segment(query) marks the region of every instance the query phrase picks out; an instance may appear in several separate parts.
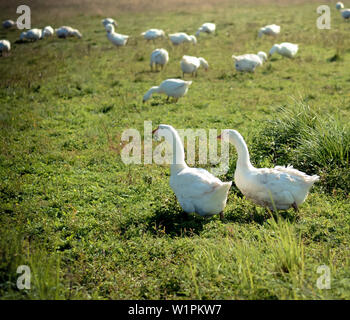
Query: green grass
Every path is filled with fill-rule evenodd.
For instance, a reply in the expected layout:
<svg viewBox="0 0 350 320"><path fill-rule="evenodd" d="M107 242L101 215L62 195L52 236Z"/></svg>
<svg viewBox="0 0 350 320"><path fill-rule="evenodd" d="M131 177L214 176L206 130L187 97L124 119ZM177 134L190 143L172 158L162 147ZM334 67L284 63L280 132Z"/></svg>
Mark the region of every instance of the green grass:
<svg viewBox="0 0 350 320"><path fill-rule="evenodd" d="M20 30L0 31L0 38L8 38L12 44L11 56L0 58L0 149L0 298L5 299L350 299L350 261L349 256L350 224L349 177L350 53L349 27L332 7L332 30L316 30L316 4L283 5L265 4L255 6L234 4L226 7L205 9L198 11L125 12L112 15L119 23L118 31L133 36L127 46L118 50L108 43L100 19L113 13L96 14L73 11L66 16L34 11L33 27L71 25L82 31L83 39L48 39L26 44L13 43L20 35ZM120 160L121 134L125 129L134 128L143 134L144 120L153 121L153 129L161 122L179 128L219 129L230 128L239 130L247 141L253 164L259 167L290 164L310 174L317 174L321 177L298 212L283 211L272 216L243 197L234 184L231 189L223 223L216 217L205 219L195 215L185 218L169 185L169 166L147 165L126 165ZM182 76L179 63L183 54L202 56L210 63L209 72L200 69L186 96L176 103L166 103L164 96L154 95L148 103L142 105L142 97L149 88L167 78ZM231 55L268 50L276 42L289 41L299 43L300 50L295 60L273 57L253 74L235 73ZM205 20L217 23L217 34L200 36L197 46L173 48L167 40L147 44L137 35L151 27L163 28L166 33L184 31L193 34ZM157 47L167 48L170 56L169 64L163 72L149 72L149 54ZM16 288L17 266L29 265L32 272L31 290L20 291ZM278 39L265 38L257 39L257 28L270 23L281 24L282 32ZM325 264L331 269L331 290L317 289L317 267ZM230 171L220 179L232 180L237 156L233 148L230 152ZM0 18L4 20L12 15L1 10Z"/></svg>

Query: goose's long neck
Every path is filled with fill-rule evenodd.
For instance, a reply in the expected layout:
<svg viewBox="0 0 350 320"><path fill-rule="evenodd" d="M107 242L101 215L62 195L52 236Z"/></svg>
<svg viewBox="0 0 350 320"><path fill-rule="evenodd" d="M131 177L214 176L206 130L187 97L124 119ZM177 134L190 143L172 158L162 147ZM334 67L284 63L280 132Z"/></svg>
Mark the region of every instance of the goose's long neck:
<svg viewBox="0 0 350 320"><path fill-rule="evenodd" d="M167 137L168 141L172 146L172 157L171 172L174 173L188 166L185 162L185 157L184 148L180 137L177 131L173 129L172 129L168 131L170 131L171 134ZM173 141L169 141L170 138Z"/></svg>
<svg viewBox="0 0 350 320"><path fill-rule="evenodd" d="M231 138L231 140L235 147L238 155L237 166L238 167L244 169L249 169L253 168L253 167L250 161L250 157L249 153L248 148L242 136L237 136L233 138Z"/></svg>
<svg viewBox="0 0 350 320"><path fill-rule="evenodd" d="M156 92L160 92L160 88L157 86L153 86L155 87L151 87L146 93L144 97L144 100L148 100L152 95L152 94Z"/></svg>

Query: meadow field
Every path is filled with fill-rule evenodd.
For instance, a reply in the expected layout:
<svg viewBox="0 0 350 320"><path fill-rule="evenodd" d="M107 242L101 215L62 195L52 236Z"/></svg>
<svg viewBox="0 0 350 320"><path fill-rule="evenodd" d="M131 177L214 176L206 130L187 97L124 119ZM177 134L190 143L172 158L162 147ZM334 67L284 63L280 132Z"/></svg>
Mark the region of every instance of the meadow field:
<svg viewBox="0 0 350 320"><path fill-rule="evenodd" d="M0 28L0 39L9 39L12 45L11 54L0 59L0 299L350 299L350 45L350 23L343 20L335 6L336 1L205 1L112 1L37 1L27 1L32 11L32 27L69 25L80 30L82 38L59 39L55 36L30 43L16 43L22 30ZM170 170L168 165L146 164L125 164L121 159L121 135L126 129L133 128L144 134L144 121L152 121L153 129L162 123L181 129L238 129L247 141L253 164L258 168L290 164L310 175L317 174L320 178L297 213L291 210L271 214L244 197L233 182L222 222L218 216L206 219L194 214L184 215L169 184ZM157 93L147 103L141 103L145 92L165 79L181 77L180 60L184 54L203 57L209 62L209 71L199 70L197 77L184 76L193 82L186 95L176 103ZM273 44L287 41L299 44L299 52L293 60L274 55L254 73L237 73L231 56L247 53L268 52ZM139 34L150 28L161 28L167 34L182 31L192 35L203 22L215 22L216 34L200 34L197 45L173 47L168 38L147 43ZM126 47L116 48L108 40L100 19L112 16L118 23L117 32L131 36ZM169 50L169 64L160 72L150 72L149 56L156 47ZM331 30L321 30L316 27L317 7L327 3L331 9ZM19 265L28 265L31 271L31 289L19 290L16 285ZM17 19L17 1L0 1L0 20ZM277 38L257 36L258 28L273 23L281 25L281 33ZM219 178L224 181L232 181L238 156L233 146L230 150L230 170ZM317 285L322 274L322 266L329 270L331 286L326 289ZM207 170L213 165L194 164Z"/></svg>

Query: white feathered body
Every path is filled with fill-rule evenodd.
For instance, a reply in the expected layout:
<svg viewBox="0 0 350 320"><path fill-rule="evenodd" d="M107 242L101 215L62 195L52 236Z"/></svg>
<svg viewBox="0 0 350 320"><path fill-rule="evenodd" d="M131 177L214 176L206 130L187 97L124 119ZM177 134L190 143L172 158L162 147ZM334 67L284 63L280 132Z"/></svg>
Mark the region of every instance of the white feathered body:
<svg viewBox="0 0 350 320"><path fill-rule="evenodd" d="M232 182L223 182L204 169L185 167L184 169L171 173L170 182L170 186L174 192L183 210L188 213L194 212L202 216L211 216L219 213L223 211L226 205L228 193L231 186Z"/></svg>
<svg viewBox="0 0 350 320"><path fill-rule="evenodd" d="M12 20L4 20L2 24L3 28L7 29L15 26L17 24Z"/></svg>
<svg viewBox="0 0 350 320"><path fill-rule="evenodd" d="M42 34L43 32L43 37L50 37L54 35L54 30L51 26L47 26L43 29Z"/></svg>
<svg viewBox="0 0 350 320"><path fill-rule="evenodd" d="M117 33L114 30L114 26L111 24L107 24L106 26L107 36L108 40L116 46L118 47L121 46L125 46L130 36Z"/></svg>
<svg viewBox="0 0 350 320"><path fill-rule="evenodd" d="M339 10L343 9L344 8L344 4L341 2L337 2L336 5L336 9Z"/></svg>
<svg viewBox="0 0 350 320"><path fill-rule="evenodd" d="M260 52L257 54L246 54L238 56L234 56L234 54L232 57L235 61L235 67L237 71L246 72L254 72L256 68L257 67L262 65L263 63L267 58L266 54L264 52Z"/></svg>
<svg viewBox="0 0 350 320"><path fill-rule="evenodd" d="M173 45L178 45L182 43L189 42L191 42L195 44L197 43L195 36L186 34L187 33L180 32L182 33L169 34L169 38Z"/></svg>
<svg viewBox="0 0 350 320"><path fill-rule="evenodd" d="M159 86L153 87L147 91L143 98L143 101L147 101L152 95L154 93L161 93L165 94L169 97L173 97L177 99L184 96L187 92L190 85L191 85L192 81L186 81L179 79L167 79L162 82Z"/></svg>
<svg viewBox="0 0 350 320"><path fill-rule="evenodd" d="M238 156L236 168L234 176L235 183L239 190L248 198L257 204L271 209L286 210L292 207L296 210L300 204L304 202L310 189L315 182L320 178L316 175L310 176L290 166L285 167L281 166L277 166L274 168L256 168L251 164L249 154L248 148L243 138L237 130L224 130L222 134L227 135L230 142L235 146Z"/></svg>
<svg viewBox="0 0 350 320"><path fill-rule="evenodd" d="M82 36L80 32L76 29L73 28L69 26L63 26L55 30L56 34L59 38L75 37L79 38L83 37Z"/></svg>
<svg viewBox="0 0 350 320"><path fill-rule="evenodd" d="M273 25L268 25L260 29L258 35L260 38L263 34L267 35L272 36L277 36L280 32L281 27L275 24L271 24Z"/></svg>
<svg viewBox="0 0 350 320"><path fill-rule="evenodd" d="M112 43L117 46L125 46L129 38L129 36L113 32L114 33L107 33L107 37L111 43Z"/></svg>
<svg viewBox="0 0 350 320"><path fill-rule="evenodd" d="M350 17L350 9L345 9L341 11L341 14L344 19L349 19Z"/></svg>
<svg viewBox="0 0 350 320"><path fill-rule="evenodd" d="M163 30L159 29L150 29L140 34L147 40L154 40L161 37L165 37L165 34Z"/></svg>
<svg viewBox="0 0 350 320"><path fill-rule="evenodd" d="M11 46L10 41L6 40L0 40L0 52L1 54L5 52L7 53L11 50Z"/></svg>
<svg viewBox="0 0 350 320"><path fill-rule="evenodd" d="M294 203L298 206L304 202L312 185L320 179L317 175L311 176L295 169L291 166L284 167L282 166L278 166L274 168L256 168L252 167L249 171L237 168L234 176L236 185L245 196L257 204L271 209L286 210L290 208Z"/></svg>
<svg viewBox="0 0 350 320"><path fill-rule="evenodd" d="M26 40L35 41L41 39L42 39L43 35L42 29L32 28L34 29L27 30L29 31L22 32L20 36L20 40Z"/></svg>
<svg viewBox="0 0 350 320"><path fill-rule="evenodd" d="M181 69L184 74L187 73L196 73L198 68L202 65L207 70L209 66L207 62L204 58L201 57L197 58L198 57L184 55L180 63Z"/></svg>
<svg viewBox="0 0 350 320"><path fill-rule="evenodd" d="M163 67L168 63L169 59L169 55L167 50L160 48L162 49L156 49L151 53L150 64L151 68L153 68L153 65L159 65Z"/></svg>
<svg viewBox="0 0 350 320"><path fill-rule="evenodd" d="M288 43L290 42L285 42L280 44L276 44L271 48L270 52L270 56L271 55L276 52L281 55L285 57L292 58L295 56L298 51L298 44Z"/></svg>
<svg viewBox="0 0 350 320"><path fill-rule="evenodd" d="M197 31L195 35L198 36L200 36L198 35L202 32L208 33L212 33L215 32L216 28L216 25L213 23L204 23Z"/></svg>

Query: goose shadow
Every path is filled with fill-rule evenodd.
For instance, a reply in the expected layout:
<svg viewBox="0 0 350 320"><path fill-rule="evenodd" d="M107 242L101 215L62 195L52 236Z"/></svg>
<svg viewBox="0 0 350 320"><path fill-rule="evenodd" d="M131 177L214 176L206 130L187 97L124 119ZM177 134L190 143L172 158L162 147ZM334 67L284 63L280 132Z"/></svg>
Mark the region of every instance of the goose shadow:
<svg viewBox="0 0 350 320"><path fill-rule="evenodd" d="M185 213L177 203L172 199L155 208L154 213L151 217L149 217L146 224L148 231L157 235L161 234L165 234L171 237L188 237L200 234L206 224L210 222L214 218L205 218L198 215L194 213L190 214Z"/></svg>
<svg viewBox="0 0 350 320"><path fill-rule="evenodd" d="M262 225L272 218L276 221L281 218L288 221L292 223L296 222L300 217L291 210L286 210L272 211L268 209L255 206L249 209L245 208L237 208L228 212L224 213L224 223L230 223L230 222L234 223L245 224L256 223Z"/></svg>

